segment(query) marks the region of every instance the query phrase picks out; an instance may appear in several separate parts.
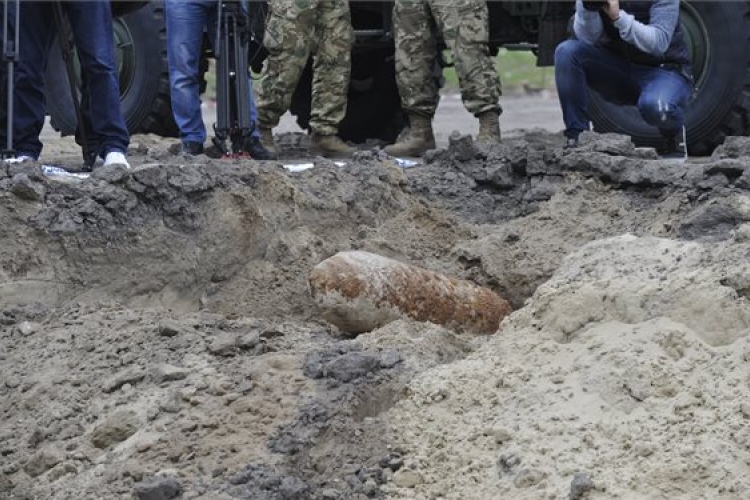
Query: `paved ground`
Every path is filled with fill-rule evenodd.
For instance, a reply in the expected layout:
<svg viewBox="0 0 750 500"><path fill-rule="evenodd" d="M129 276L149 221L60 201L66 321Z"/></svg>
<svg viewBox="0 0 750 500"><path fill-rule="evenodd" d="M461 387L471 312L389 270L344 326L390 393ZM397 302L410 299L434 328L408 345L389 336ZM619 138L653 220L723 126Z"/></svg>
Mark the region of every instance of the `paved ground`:
<svg viewBox="0 0 750 500"><path fill-rule="evenodd" d="M517 130L540 129L557 132L563 129L562 116L556 96L549 93L545 93L535 96L507 97L502 100L504 112L501 118L501 126L504 132L515 134ZM458 94L449 94L444 96L438 109L434 123L436 138L438 145L444 145L452 131L457 130L466 133L476 134L478 130L477 120L465 109ZM296 123L294 116L287 114L283 118L279 128L275 132L286 132L300 130ZM214 110L213 106L206 106L204 114L207 123L212 123Z"/></svg>
<svg viewBox="0 0 750 500"><path fill-rule="evenodd" d="M501 125L505 135L516 135L520 130L541 129L556 132L562 130L562 119L561 114L556 96L547 93L533 96L505 97L502 101L504 112L501 118ZM476 119L465 110L458 94L447 94L442 100L437 113L434 125L437 139L439 145L445 145L448 137L453 130L458 130L465 133L477 134L478 125ZM293 116L287 113L283 118L279 127L275 132L286 132L300 130ZM212 125L215 120L215 107L212 102L204 103L204 114L207 130L212 130ZM58 134L47 124L42 134L42 140L57 138Z"/></svg>

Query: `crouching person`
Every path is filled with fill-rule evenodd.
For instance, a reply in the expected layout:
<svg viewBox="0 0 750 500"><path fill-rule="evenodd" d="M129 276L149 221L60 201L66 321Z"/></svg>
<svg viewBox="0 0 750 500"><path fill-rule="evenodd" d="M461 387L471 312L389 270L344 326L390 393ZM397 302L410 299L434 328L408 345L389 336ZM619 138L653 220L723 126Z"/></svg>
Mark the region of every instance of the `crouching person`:
<svg viewBox="0 0 750 500"><path fill-rule="evenodd" d="M693 87L690 56L679 22L679 0L632 1L604 0L577 0L573 26L575 39L567 40L558 46L555 53L555 77L565 125L566 148L577 147L580 133L589 129L589 117L587 111L587 88L594 90L607 100L621 105L636 105L641 115L648 124L658 128L664 139L663 152L666 157L687 158L684 121L684 110L690 99Z"/></svg>

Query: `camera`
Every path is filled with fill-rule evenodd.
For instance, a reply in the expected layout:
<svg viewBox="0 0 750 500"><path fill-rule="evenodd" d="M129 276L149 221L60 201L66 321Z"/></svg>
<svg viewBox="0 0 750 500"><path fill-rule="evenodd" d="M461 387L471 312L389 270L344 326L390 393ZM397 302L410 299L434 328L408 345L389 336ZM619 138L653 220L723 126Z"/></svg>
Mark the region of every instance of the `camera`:
<svg viewBox="0 0 750 500"><path fill-rule="evenodd" d="M603 6L607 5L607 0L583 0L583 7L587 10L591 11L595 11L600 10Z"/></svg>

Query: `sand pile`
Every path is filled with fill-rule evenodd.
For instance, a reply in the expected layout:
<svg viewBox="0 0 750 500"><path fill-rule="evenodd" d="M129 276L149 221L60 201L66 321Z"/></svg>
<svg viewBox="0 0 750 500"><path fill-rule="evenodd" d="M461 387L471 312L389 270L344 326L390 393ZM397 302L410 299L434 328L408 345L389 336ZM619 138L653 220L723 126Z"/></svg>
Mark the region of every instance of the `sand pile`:
<svg viewBox="0 0 750 500"><path fill-rule="evenodd" d="M387 413L396 445L405 451L408 474L387 486L388 498L496 499L580 498L590 488L589 498L745 498L750 484L750 308L745 289L736 290L732 285L750 278L742 259L750 249L747 242L700 244L645 237L624 236L592 242L568 256L553 277L536 291L525 307L509 318L498 335L466 359L422 374L407 386L408 396Z"/></svg>
<svg viewBox="0 0 750 500"><path fill-rule="evenodd" d="M487 150L458 135L418 167L401 169L377 152L363 151L344 168L318 158L314 169L294 174L276 164L172 157L165 141L145 137L132 154L134 170L102 169L85 180L44 175L39 165L0 166L0 496L3 500L135 498L294 500L363 500L369 498L746 498L750 446L748 392L750 265L750 140L733 139L713 157L684 165L665 164L621 137L590 137L579 151L562 154L557 136L530 134ZM517 309L496 336L472 336L427 323L399 320L353 339L325 321L308 291L309 272L323 260L343 251L369 252L487 286Z"/></svg>

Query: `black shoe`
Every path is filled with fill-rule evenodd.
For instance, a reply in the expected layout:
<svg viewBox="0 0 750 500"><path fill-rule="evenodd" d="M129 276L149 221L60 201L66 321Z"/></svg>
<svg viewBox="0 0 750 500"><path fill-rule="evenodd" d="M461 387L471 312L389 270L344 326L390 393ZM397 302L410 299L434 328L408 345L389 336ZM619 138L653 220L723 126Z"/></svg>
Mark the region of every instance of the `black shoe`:
<svg viewBox="0 0 750 500"><path fill-rule="evenodd" d="M203 144L195 141L183 141L179 150L179 154L183 155L192 156L199 155L204 153L204 148Z"/></svg>
<svg viewBox="0 0 750 500"><path fill-rule="evenodd" d="M579 146L579 142L578 138L567 138L565 143L563 147L564 150L568 150L577 148Z"/></svg>
<svg viewBox="0 0 750 500"><path fill-rule="evenodd" d="M684 161L688 159L686 136L686 130L684 125L675 135L665 137L666 144L664 149L664 153L660 156L663 159L679 160Z"/></svg>
<svg viewBox="0 0 750 500"><path fill-rule="evenodd" d="M246 150L254 160L277 160L277 155L273 153L266 149L258 137L252 136L254 137L250 137L246 144Z"/></svg>

